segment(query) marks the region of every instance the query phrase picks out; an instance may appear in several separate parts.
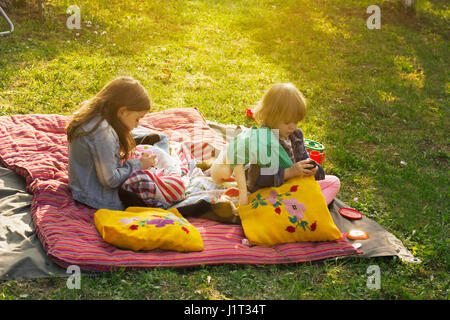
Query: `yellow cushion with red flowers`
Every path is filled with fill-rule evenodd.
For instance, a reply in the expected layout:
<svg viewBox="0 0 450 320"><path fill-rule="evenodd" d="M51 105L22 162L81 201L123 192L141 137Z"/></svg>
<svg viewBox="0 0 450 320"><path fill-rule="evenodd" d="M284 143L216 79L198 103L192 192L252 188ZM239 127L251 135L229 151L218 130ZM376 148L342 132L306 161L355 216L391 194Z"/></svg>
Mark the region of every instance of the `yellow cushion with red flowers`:
<svg viewBox="0 0 450 320"><path fill-rule="evenodd" d="M319 185L312 176L308 177L296 177L289 180L279 187L269 187L258 190L249 196L249 205L237 207L238 209L245 235L251 244L257 245L268 246L284 243L315 241L334 241L342 238L342 234L336 226L331 216Z"/></svg>
<svg viewBox="0 0 450 320"><path fill-rule="evenodd" d="M94 222L98 231L106 242L122 249L130 249L136 251L143 250L162 249L186 252L203 250L203 242L199 231L180 214L176 208L165 210L159 208L139 207L130 207L123 211L116 211L104 209L98 210L94 216Z"/></svg>

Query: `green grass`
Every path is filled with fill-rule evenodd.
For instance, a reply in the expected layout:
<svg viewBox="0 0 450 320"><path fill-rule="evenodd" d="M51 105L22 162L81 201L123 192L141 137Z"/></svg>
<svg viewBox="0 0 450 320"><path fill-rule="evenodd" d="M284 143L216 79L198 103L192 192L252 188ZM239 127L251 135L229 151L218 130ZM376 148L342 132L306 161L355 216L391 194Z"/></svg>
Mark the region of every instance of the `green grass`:
<svg viewBox="0 0 450 320"><path fill-rule="evenodd" d="M407 16L390 1L380 1L382 25L380 30L368 30L366 9L374 1L336 0L170 1L83 1L81 6L82 29L70 31L65 27L66 9L72 1L46 1L49 9L43 22L23 8L10 13L16 28L12 35L0 39L0 114L54 113L71 114L80 102L92 96L109 80L119 75L131 75L139 79L148 90L155 111L176 107L198 107L206 118L225 123L253 125L245 116L244 109L254 106L268 87L275 82L293 82L307 97L309 104L307 118L301 125L306 138L317 140L326 146L325 170L341 179L342 186L338 197L376 221L399 238L421 260L421 264L406 264L395 258L329 260L324 262L259 267L234 265L214 266L185 269L158 269L105 273L97 277L83 277L81 290L66 289L66 279L52 279L0 282L0 299L202 299L219 298L242 299L449 299L449 209L449 134L449 9L445 1L419 1L416 16ZM367 267L374 264L379 265L381 272L381 290L371 290L366 287ZM0 22L2 31L8 27Z"/></svg>

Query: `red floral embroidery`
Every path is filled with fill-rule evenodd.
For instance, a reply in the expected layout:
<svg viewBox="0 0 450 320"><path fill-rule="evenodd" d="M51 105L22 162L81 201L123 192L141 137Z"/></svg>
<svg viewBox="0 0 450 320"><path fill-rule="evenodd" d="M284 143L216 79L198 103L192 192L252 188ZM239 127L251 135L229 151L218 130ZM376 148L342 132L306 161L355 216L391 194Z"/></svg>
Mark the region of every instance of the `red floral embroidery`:
<svg viewBox="0 0 450 320"><path fill-rule="evenodd" d="M189 233L189 231L186 227L182 227L182 230L186 232L187 233Z"/></svg>
<svg viewBox="0 0 450 320"><path fill-rule="evenodd" d="M298 188L298 185L295 185L290 188L290 192L296 192Z"/></svg>
<svg viewBox="0 0 450 320"><path fill-rule="evenodd" d="M132 225L128 228L131 230L137 230L138 229L138 225Z"/></svg>
<svg viewBox="0 0 450 320"><path fill-rule="evenodd" d="M311 223L310 229L311 231L315 231L317 226L316 220L312 225Z"/></svg>
<svg viewBox="0 0 450 320"><path fill-rule="evenodd" d="M281 212L281 210L278 206L275 210L275 212L279 215Z"/></svg>
<svg viewBox="0 0 450 320"><path fill-rule="evenodd" d="M291 226L288 226L285 230L288 232L292 233L295 232L296 228L295 230L295 227Z"/></svg>

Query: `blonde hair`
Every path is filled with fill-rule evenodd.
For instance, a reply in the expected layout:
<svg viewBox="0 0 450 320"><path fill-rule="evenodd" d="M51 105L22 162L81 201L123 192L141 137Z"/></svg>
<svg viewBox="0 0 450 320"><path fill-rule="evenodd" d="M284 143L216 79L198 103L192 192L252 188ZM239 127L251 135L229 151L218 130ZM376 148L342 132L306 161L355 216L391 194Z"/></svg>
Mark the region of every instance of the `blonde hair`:
<svg viewBox="0 0 450 320"><path fill-rule="evenodd" d="M129 153L136 145L129 129L126 128L117 117L117 112L119 108L124 107L131 111L150 111L151 102L146 91L139 81L129 77L118 77L107 84L92 98L82 105L78 112L74 114L71 120L66 127L67 140L71 142L79 136L88 134L96 129L104 119L113 127L119 138L121 158L125 160L128 159ZM84 124L95 118L97 116L101 116L96 125L88 132L82 132L78 129Z"/></svg>
<svg viewBox="0 0 450 320"><path fill-rule="evenodd" d="M298 89L291 83L279 83L274 85L269 89L266 92L254 112L254 117L258 124L262 126L266 126L270 128L274 128L282 121L295 122L297 123L303 120L306 114L306 100Z"/></svg>

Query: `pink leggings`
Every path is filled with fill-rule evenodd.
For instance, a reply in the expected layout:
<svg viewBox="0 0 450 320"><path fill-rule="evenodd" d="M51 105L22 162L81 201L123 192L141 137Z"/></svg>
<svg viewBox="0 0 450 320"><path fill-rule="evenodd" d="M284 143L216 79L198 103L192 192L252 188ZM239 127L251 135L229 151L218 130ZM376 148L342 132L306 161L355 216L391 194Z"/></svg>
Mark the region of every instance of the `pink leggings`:
<svg viewBox="0 0 450 320"><path fill-rule="evenodd" d="M319 183L322 193L323 194L326 201L327 205L331 203L332 201L336 196L340 189L340 182L339 178L333 175L325 175L325 179L323 180L318 180L317 182Z"/></svg>

